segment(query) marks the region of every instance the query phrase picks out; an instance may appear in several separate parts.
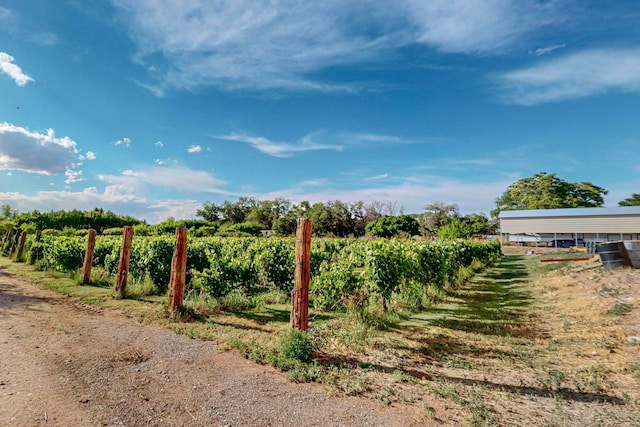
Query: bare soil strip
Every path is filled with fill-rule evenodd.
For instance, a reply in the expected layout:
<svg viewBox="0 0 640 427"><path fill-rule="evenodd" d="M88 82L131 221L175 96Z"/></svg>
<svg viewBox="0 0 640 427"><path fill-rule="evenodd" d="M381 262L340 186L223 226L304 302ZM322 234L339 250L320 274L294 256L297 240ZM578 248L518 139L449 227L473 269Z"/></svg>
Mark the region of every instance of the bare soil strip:
<svg viewBox="0 0 640 427"><path fill-rule="evenodd" d="M217 352L214 343L190 339L162 328L142 324L111 311L88 308L75 300L37 287L0 269L0 420L2 425L19 426L236 426L392 426L412 424L411 415L367 399L329 396L321 386L309 384L292 384L273 368L256 365L230 352Z"/></svg>

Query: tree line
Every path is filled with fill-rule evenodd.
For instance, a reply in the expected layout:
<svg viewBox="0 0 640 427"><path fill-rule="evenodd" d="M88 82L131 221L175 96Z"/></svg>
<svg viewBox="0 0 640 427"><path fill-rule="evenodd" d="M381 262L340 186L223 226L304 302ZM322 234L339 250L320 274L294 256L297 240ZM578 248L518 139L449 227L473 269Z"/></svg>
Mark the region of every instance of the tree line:
<svg viewBox="0 0 640 427"><path fill-rule="evenodd" d="M115 233L125 225L135 226L137 235L150 235L171 232L180 226L193 230L193 235L246 236L263 234L265 229L283 236L295 234L297 218L303 217L310 218L313 222L314 234L318 236L357 237L368 235L383 237L421 235L427 237L452 238L466 238L472 236L492 234L496 232L499 213L506 210L596 207L603 206L607 190L589 182L570 182L560 178L553 173L540 172L530 177L521 179L510 185L501 196L495 199L495 208L491 213L491 218L479 213L461 215L456 203L434 202L426 205L421 213L406 214L395 203L378 201L345 203L339 200L312 203L306 200L296 204L286 199L262 200L251 197L241 197L234 201L225 201L220 204L208 201L194 213L198 219L176 220L172 217L154 226L130 216L123 216L98 208L88 211L62 211L20 213L7 204L0 207L0 230L20 228L26 231L45 230L80 230L92 228L103 234L111 230ZM633 193L630 197L619 202L619 206L640 206L640 194Z"/></svg>

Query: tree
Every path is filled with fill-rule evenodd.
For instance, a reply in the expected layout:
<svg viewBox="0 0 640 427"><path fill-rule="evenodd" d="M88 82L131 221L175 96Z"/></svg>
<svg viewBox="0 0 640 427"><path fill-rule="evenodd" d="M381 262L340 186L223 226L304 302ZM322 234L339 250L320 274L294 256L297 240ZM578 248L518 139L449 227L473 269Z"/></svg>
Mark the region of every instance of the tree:
<svg viewBox="0 0 640 427"><path fill-rule="evenodd" d="M496 218L502 210L522 210L590 207L598 207L604 205L604 196L608 191L589 182L571 183L559 178L553 173L540 172L530 177L521 179L510 185L502 195L495 200L496 208L491 214Z"/></svg>
<svg viewBox="0 0 640 427"><path fill-rule="evenodd" d="M633 194L629 197L623 200L618 203L619 206L640 206L640 194L636 193L631 193Z"/></svg>
<svg viewBox="0 0 640 427"><path fill-rule="evenodd" d="M420 218L420 224L426 234L433 235L437 235L438 229L450 223L459 217L458 208L457 204L448 204L438 201L425 206L425 211Z"/></svg>
<svg viewBox="0 0 640 427"><path fill-rule="evenodd" d="M14 217L18 215L18 211L13 209L10 204L5 204L1 206L0 207L0 219L8 220L9 221L13 219Z"/></svg>
<svg viewBox="0 0 640 427"><path fill-rule="evenodd" d="M264 229L271 230L277 220L289 212L291 208L291 202L283 198L277 198L273 201L269 200L261 201L257 202L257 206L252 209L246 216L246 220L260 223Z"/></svg>
<svg viewBox="0 0 640 427"><path fill-rule="evenodd" d="M420 234L418 221L410 215L402 215L398 216L385 216L366 225L366 231L373 235L386 238L396 236L405 233L411 236L418 235Z"/></svg>
<svg viewBox="0 0 640 427"><path fill-rule="evenodd" d="M469 238L472 234L471 227L469 223L462 218L457 218L449 223L439 228L437 234L440 239L448 240L455 239L464 239Z"/></svg>

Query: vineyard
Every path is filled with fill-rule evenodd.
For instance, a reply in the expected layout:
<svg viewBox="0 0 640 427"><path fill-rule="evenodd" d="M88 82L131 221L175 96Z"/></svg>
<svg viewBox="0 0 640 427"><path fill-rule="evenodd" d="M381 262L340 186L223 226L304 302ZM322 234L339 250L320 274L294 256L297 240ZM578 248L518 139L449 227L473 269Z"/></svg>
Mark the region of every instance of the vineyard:
<svg viewBox="0 0 640 427"><path fill-rule="evenodd" d="M391 305L415 309L423 308L430 294L443 291L468 275L469 271L487 264L501 254L499 242L454 241L432 242L412 240L314 239L312 243L310 266L311 273L310 300L313 307L317 309L341 311L362 309L373 304L381 305L385 310ZM293 274L295 266L295 238L232 238L201 237L188 239L186 296L204 296L222 298L232 293L238 293L247 297L273 291L289 294L293 286ZM137 237L133 240L129 265L129 280L151 282L155 294L166 294L169 282L174 240L172 236ZM82 267L86 244L86 237L45 236L27 237L23 258L40 269L72 273ZM114 276L118 268L121 238L114 236L99 236L96 241L93 262L95 268ZM3 247L6 253L10 242L5 240Z"/></svg>

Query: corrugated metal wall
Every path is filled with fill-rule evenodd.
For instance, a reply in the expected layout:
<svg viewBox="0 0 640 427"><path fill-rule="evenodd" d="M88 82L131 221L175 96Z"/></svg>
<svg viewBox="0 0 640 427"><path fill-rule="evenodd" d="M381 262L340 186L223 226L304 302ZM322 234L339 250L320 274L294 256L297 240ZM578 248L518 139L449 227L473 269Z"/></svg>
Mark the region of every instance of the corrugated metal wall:
<svg viewBox="0 0 640 427"><path fill-rule="evenodd" d="M500 218L501 233L515 234L520 233L584 233L617 234L621 233L632 234L640 233L640 215L601 215L597 216L578 216L572 217L566 216L550 217L540 217Z"/></svg>

